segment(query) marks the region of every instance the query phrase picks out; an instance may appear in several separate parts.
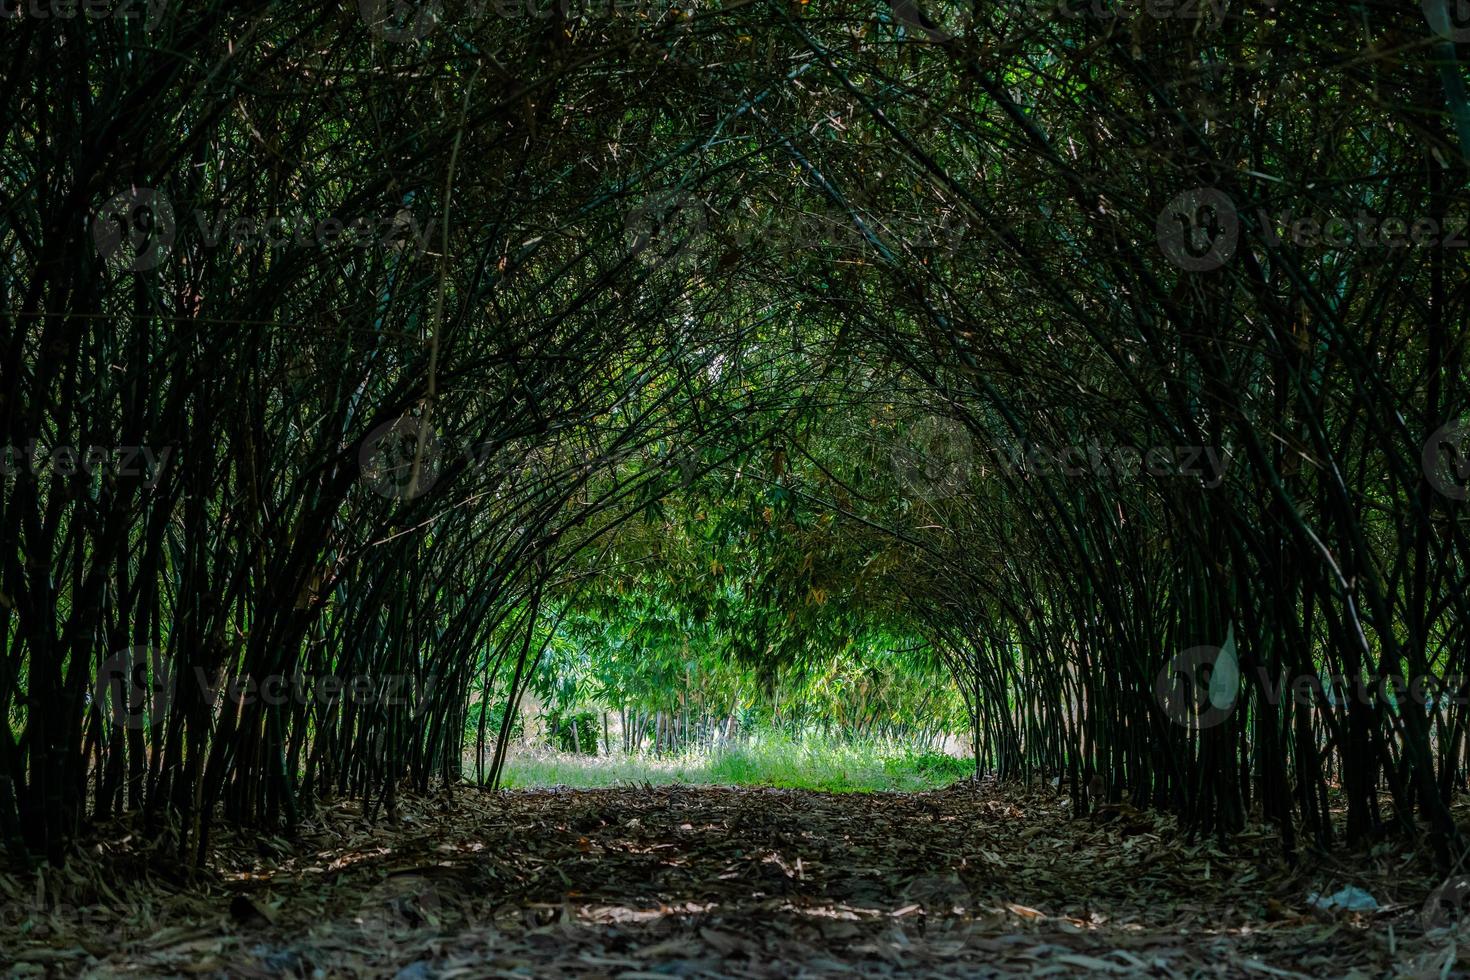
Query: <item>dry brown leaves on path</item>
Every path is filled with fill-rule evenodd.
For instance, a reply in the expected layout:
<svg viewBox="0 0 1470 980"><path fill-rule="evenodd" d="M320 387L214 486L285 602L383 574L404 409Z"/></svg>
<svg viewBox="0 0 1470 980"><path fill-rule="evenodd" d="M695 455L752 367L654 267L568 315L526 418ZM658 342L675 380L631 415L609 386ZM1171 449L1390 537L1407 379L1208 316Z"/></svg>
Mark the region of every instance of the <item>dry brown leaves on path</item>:
<svg viewBox="0 0 1470 980"><path fill-rule="evenodd" d="M90 859L26 876L0 876L0 962L19 976L394 977L407 980L466 977L777 978L812 976L1430 976L1459 975L1461 937L1452 926L1426 930L1420 909L1431 883L1419 857L1398 846L1348 860L1305 857L1293 869L1278 860L1279 844L1263 830L1234 838L1229 856L1213 842L1186 843L1170 818L1122 810L1104 821L1076 820L1055 792L967 785L925 794L825 794L804 791L669 787L613 790L476 793L403 804L394 821L369 824L353 803L325 809L293 842L251 836L221 840L205 881L187 888L137 840L99 844ZM1376 912L1322 912L1307 898L1359 886L1377 899Z"/></svg>

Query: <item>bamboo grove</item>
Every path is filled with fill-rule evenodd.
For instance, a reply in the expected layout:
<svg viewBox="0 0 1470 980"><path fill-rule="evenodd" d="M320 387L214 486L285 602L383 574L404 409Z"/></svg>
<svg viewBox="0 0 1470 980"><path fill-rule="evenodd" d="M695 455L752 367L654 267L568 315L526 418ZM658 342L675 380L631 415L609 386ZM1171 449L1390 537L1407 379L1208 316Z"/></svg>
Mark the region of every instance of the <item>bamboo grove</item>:
<svg viewBox="0 0 1470 980"><path fill-rule="evenodd" d="M197 861L217 820L288 828L320 799L346 793L391 810L396 792L496 782L520 697L560 622L658 592L703 622L715 585L681 569L739 567L747 602L729 654L778 667L795 649L872 628L915 639L948 665L973 721L976 764L1004 778L1057 777L1082 809L1097 795L1180 810L1196 831L1226 833L1257 811L1309 846L1333 842L1329 794L1342 794L1349 840L1424 827L1445 864L1464 847L1446 804L1466 776L1466 169L1470 151L1464 31L1437 0L1407 4L950 4L738 1L684 4L151 6L137 18L19 17L0 34L11 91L3 149L3 418L8 449L0 507L0 833L11 856L59 858L89 821L133 810ZM1431 696L1341 697L1302 680L1439 680Z"/></svg>

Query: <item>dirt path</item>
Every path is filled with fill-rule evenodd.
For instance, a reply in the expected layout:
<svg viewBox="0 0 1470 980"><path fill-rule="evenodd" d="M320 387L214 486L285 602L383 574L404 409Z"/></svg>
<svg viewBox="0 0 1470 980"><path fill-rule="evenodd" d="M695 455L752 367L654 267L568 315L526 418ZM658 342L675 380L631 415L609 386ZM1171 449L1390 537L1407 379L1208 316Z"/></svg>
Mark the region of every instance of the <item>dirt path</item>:
<svg viewBox="0 0 1470 980"><path fill-rule="evenodd" d="M1402 850L1355 861L1304 859L1294 871L1275 860L1276 844L1263 833L1237 839L1230 858L1210 844L1183 845L1166 818L1122 812L1103 822L1070 820L1061 797L967 786L929 794L832 795L798 791L671 788L461 795L453 805L423 800L403 808L393 829L365 823L351 805L329 810L294 843L254 839L222 842L209 888L183 890L129 849L105 848L96 862L37 880L0 876L6 914L0 925L0 963L13 956L21 975L387 976L407 980L459 977L693 977L1117 975L1188 976L1438 976L1454 955L1448 929L1425 934L1420 911L1427 889L1424 871ZM1306 895L1351 883L1364 887L1384 908L1369 914L1316 912Z"/></svg>

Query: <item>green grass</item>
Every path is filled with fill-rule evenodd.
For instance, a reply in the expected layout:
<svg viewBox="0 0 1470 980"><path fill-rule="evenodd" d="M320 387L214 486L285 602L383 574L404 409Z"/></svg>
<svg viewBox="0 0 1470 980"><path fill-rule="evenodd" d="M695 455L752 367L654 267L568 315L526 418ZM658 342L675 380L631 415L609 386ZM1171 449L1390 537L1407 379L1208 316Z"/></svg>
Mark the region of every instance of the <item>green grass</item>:
<svg viewBox="0 0 1470 980"><path fill-rule="evenodd" d="M973 763L938 753L916 753L884 743L857 743L767 736L708 753L686 753L675 756L618 755L595 757L540 750L519 750L507 760L503 783L508 788L542 788L556 786L588 788L649 784L709 785L796 788L840 792L896 791L912 792L940 788L973 773Z"/></svg>

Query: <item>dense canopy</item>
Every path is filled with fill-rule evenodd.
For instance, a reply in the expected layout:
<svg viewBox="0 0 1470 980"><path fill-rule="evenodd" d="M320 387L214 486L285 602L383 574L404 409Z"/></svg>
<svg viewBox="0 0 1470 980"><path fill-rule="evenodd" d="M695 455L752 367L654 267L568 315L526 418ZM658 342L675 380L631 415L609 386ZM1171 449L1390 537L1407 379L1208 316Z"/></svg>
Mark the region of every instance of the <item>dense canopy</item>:
<svg viewBox="0 0 1470 980"><path fill-rule="evenodd" d="M1341 788L1350 840L1423 826L1445 866L1464 851L1447 806L1465 781L1470 670L1466 191L1470 141L1463 28L1449 3L1134 4L835 0L305 5L207 2L104 16L19 16L0 35L9 89L0 162L4 480L0 489L0 839L11 856L61 856L89 822L136 809L194 863L218 822L288 828L332 795L390 807L404 790L499 779L519 700L550 663L571 664L625 711L679 715L686 740L785 683L826 692L774 710L915 731L969 728L976 766L1003 779L1055 778L1080 812L1099 798L1176 811L1193 831L1228 833L1256 812L1281 827L1286 848L1332 843L1327 792Z"/></svg>

